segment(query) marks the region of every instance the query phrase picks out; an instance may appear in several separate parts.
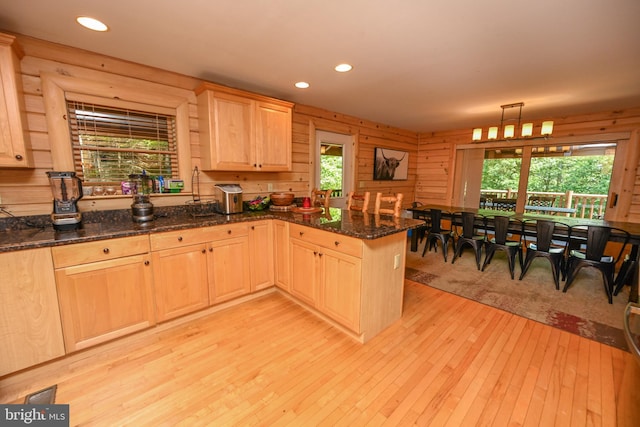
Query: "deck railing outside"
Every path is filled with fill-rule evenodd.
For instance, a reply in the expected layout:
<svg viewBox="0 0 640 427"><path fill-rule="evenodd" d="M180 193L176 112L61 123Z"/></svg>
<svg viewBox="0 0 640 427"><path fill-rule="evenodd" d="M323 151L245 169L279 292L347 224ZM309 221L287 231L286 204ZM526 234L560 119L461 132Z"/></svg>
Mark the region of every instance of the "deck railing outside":
<svg viewBox="0 0 640 427"><path fill-rule="evenodd" d="M598 219L603 219L607 204L608 195L604 194L589 194L575 193L571 191L565 192L527 192L527 206L540 206L564 209L570 210L567 212L544 212L552 214L579 218ZM509 189L504 190L486 189L481 191L481 197L487 201L495 199L514 199L518 198L518 191ZM534 207L526 210L529 211L535 211Z"/></svg>

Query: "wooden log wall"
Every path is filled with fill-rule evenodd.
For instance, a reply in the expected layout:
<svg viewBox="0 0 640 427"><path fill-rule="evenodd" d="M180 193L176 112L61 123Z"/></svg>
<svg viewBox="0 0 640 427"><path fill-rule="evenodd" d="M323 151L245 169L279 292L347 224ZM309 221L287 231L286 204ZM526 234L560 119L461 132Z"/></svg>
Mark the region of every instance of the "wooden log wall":
<svg viewBox="0 0 640 427"><path fill-rule="evenodd" d="M309 195L311 187L309 180L311 176L313 133L316 129L357 135L357 172L356 185L363 185L357 190L387 193L404 192L407 207L414 199L418 137L417 133L375 123L309 106L296 105L293 114L293 164L291 172L279 173L237 172L200 172L200 186L202 198L213 197L215 183L236 182L242 186L245 200L269 193L267 185L272 184L273 191L292 191L298 196ZM202 81L191 77L16 34L18 43L26 55L21 59L21 67L29 133L35 165L34 169L18 169L0 168L0 194L3 207L16 216L49 214L51 210L51 192L45 171L54 169L48 133L41 77L42 72L69 75L107 73L115 79L137 79L162 85L170 89L185 89L192 92ZM410 160L408 181L373 181L373 151L375 146L408 151ZM132 204L129 197L106 196L81 199L80 206L81 211L119 209L127 209ZM192 166L200 166L200 147L197 105L195 95L189 98L189 128ZM181 205L191 199L190 194L153 196L155 206Z"/></svg>
<svg viewBox="0 0 640 427"><path fill-rule="evenodd" d="M426 203L439 204L449 204L453 191L454 162L456 146L471 143L472 128L419 134L419 139L416 190L416 200ZM548 120L554 120L553 138L580 136L588 137L612 133L629 132L631 144L635 146L640 144L640 107L628 109L563 117L549 117ZM623 172L634 176L633 180L628 174L624 177L635 183L628 212L624 219L633 222L640 222L640 170L637 166ZM534 122L534 135L540 134L541 121ZM485 130L489 125L484 125Z"/></svg>

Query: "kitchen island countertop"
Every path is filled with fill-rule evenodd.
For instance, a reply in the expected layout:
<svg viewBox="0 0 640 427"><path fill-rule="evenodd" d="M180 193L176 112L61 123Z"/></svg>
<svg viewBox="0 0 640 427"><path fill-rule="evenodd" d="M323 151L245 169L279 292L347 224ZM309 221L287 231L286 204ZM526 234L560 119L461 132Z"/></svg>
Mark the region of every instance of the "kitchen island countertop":
<svg viewBox="0 0 640 427"><path fill-rule="evenodd" d="M168 231L268 219L278 219L361 239L370 240L413 229L424 225L424 221L401 217L397 218L385 215L377 215L334 208L330 208L328 212L308 214L270 211L248 212L230 215L217 214L201 217L194 217L182 209L158 209L154 221L139 224L133 221L129 210L96 212L84 213L82 228L77 230L60 232L54 230L49 221L36 222L37 227L28 227L23 225L26 221L20 217L5 220L5 230L0 232L0 252L4 252L77 243Z"/></svg>

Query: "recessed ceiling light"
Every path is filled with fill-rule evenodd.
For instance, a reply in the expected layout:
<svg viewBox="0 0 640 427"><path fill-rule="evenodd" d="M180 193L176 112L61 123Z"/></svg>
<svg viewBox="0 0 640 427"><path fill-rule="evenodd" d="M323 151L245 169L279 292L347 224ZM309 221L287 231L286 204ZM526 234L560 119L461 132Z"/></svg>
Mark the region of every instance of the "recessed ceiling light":
<svg viewBox="0 0 640 427"><path fill-rule="evenodd" d="M79 24L91 30L103 32L108 30L108 26L102 22L94 18L89 17L85 16L80 16L75 19Z"/></svg>
<svg viewBox="0 0 640 427"><path fill-rule="evenodd" d="M351 71L353 67L349 64L343 63L336 66L335 69L338 72L346 72Z"/></svg>
<svg viewBox="0 0 640 427"><path fill-rule="evenodd" d="M305 89L310 87L309 83L302 81L300 82L295 83L295 87L302 89Z"/></svg>

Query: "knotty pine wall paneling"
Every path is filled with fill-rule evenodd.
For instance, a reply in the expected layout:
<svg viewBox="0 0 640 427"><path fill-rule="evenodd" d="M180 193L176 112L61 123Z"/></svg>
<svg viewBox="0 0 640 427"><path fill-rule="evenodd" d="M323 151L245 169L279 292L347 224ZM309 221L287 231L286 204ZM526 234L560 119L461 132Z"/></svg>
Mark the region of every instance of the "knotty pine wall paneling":
<svg viewBox="0 0 640 427"><path fill-rule="evenodd" d="M3 206L15 216L50 214L51 210L51 192L46 172L53 169L51 146L49 139L41 79L41 73L55 73L82 78L94 78L102 73L108 73L110 80L129 82L133 79L165 86L168 92L193 91L201 83L199 79L37 39L16 34L18 43L26 54L20 62L27 115L27 127L31 140L35 169L0 169L0 194ZM268 186L272 185L274 191L292 191L299 197L310 193L311 142L313 129L320 129L359 135L357 147L362 147L362 153L356 151L358 180L366 185L358 190L379 191L386 193L402 191L409 204L414 198L418 137L415 133L308 106L295 105L293 117L292 171L268 173L254 172L240 173L230 172L200 171L200 189L202 198L213 197L215 183L237 182L242 186L245 200L269 193ZM409 179L405 181L373 182L373 146L381 146L409 151L410 155ZM128 209L132 203L129 197L108 197L84 197L80 202L80 211L118 209ZM189 101L189 130L192 166L200 166L200 147L197 105L195 95ZM191 194L177 195L153 195L152 202L157 206L180 205L191 199Z"/></svg>

